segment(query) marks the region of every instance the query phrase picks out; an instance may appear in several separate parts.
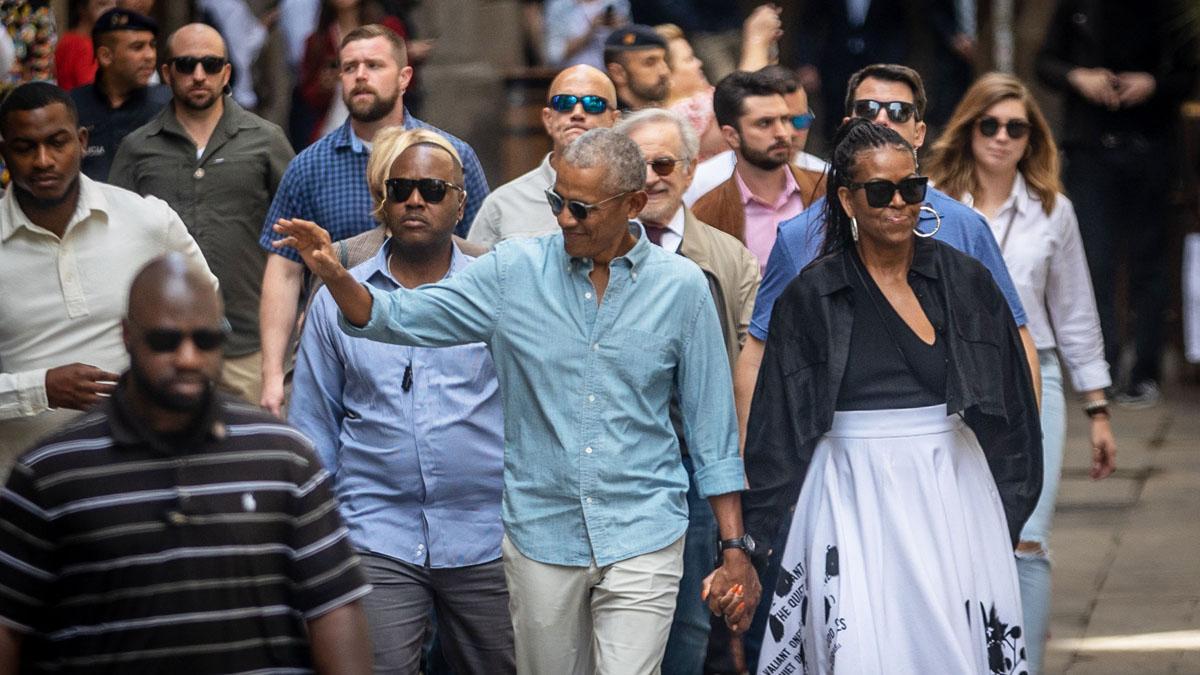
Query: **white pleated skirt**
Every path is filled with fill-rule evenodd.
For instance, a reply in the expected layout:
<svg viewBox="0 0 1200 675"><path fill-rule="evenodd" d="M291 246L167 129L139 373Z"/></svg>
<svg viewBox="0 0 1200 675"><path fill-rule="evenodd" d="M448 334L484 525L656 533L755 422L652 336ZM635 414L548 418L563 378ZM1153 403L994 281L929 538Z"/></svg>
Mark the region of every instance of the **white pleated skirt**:
<svg viewBox="0 0 1200 675"><path fill-rule="evenodd" d="M832 428L819 442L797 504L775 589L764 589L763 601L772 603L759 661L759 675L814 674L964 675L1019 674L1026 672L1020 597L1012 547L998 491L977 438L958 416L947 416L945 405L911 409L835 412Z"/></svg>

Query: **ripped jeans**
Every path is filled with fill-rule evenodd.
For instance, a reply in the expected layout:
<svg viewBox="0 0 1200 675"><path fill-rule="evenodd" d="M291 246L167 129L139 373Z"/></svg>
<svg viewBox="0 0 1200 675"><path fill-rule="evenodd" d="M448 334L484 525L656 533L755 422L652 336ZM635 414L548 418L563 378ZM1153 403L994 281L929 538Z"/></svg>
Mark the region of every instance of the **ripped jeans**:
<svg viewBox="0 0 1200 675"><path fill-rule="evenodd" d="M1065 402L1062 373L1056 352L1052 349L1038 351L1042 384L1041 426L1043 437L1043 457L1044 479L1041 495L1034 511L1022 529L1020 541L1040 544L1040 552L1018 552L1016 561L1023 607L1028 668L1030 675L1041 673L1050 612L1051 594L1051 569L1049 553L1049 538L1062 467L1066 431Z"/></svg>

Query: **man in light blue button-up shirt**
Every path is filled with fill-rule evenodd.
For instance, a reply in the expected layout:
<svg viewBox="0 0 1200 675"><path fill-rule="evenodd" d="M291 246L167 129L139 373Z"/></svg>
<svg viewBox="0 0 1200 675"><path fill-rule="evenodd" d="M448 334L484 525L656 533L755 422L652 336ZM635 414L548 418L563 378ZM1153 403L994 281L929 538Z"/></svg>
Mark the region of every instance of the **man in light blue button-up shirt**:
<svg viewBox="0 0 1200 675"><path fill-rule="evenodd" d="M333 480L340 508L373 587L364 604L375 649L375 667L382 672L417 672L431 608L436 605L439 643L454 672L515 674L507 589L501 557L502 528L500 515L503 453L503 415L495 368L485 345L477 343L441 348L410 347L352 338L337 328L338 310L327 288L320 288L311 307L298 354L288 420L309 437ZM375 210L391 236L373 256L350 270L353 279L385 292L448 279L466 270L472 261L452 243L454 225L462 216L464 191L447 186L462 185L461 161L451 144L429 130L407 132L398 127L380 132L366 172ZM403 189L407 180L443 181L440 198L426 186ZM388 178L400 179L389 189Z"/></svg>
<svg viewBox="0 0 1200 675"><path fill-rule="evenodd" d="M737 494L744 486L726 353L706 281L696 265L650 244L639 226L628 222L645 205L645 164L635 142L608 129L593 129L566 148L549 200L556 203L561 233L502 244L462 272L436 284L388 292L360 283L342 268L324 230L302 220L279 224L283 245L295 246L311 269L324 280L343 313L340 325L349 334L398 344L444 346L484 341L494 357L505 405L504 554L512 607L518 671L532 673L653 672L661 661L681 573L682 537L687 527L687 479L667 409L677 395L700 494L710 500L723 541L724 564L713 577L710 598L735 628L743 628L758 599L759 589L744 540Z"/></svg>

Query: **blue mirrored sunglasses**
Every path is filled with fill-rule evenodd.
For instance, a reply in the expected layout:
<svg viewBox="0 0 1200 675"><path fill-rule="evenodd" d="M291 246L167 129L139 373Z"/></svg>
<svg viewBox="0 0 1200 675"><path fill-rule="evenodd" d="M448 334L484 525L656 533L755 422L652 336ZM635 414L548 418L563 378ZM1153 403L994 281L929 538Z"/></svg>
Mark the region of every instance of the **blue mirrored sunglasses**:
<svg viewBox="0 0 1200 675"><path fill-rule="evenodd" d="M815 115L810 111L800 115L795 115L791 117L791 123L795 130L805 130L810 128L815 119Z"/></svg>
<svg viewBox="0 0 1200 675"><path fill-rule="evenodd" d="M605 112L609 105L607 100L601 96L593 95L588 95L580 96L560 94L551 97L549 103L551 108L558 112L568 112L574 109L576 103L582 103L585 113L592 114L599 114Z"/></svg>

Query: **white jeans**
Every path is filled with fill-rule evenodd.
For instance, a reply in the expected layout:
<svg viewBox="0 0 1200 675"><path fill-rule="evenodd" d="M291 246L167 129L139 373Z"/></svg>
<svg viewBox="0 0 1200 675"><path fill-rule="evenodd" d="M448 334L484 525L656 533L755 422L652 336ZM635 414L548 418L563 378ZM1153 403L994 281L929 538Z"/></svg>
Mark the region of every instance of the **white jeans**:
<svg viewBox="0 0 1200 675"><path fill-rule="evenodd" d="M660 671L682 573L684 538L660 550L601 567L575 567L544 564L525 557L506 536L501 543L513 625L517 670L524 675L654 675Z"/></svg>

